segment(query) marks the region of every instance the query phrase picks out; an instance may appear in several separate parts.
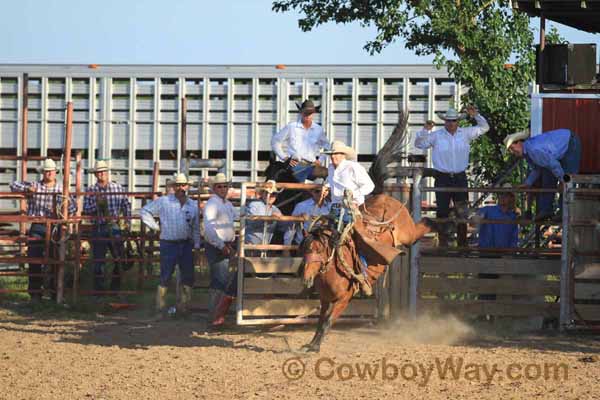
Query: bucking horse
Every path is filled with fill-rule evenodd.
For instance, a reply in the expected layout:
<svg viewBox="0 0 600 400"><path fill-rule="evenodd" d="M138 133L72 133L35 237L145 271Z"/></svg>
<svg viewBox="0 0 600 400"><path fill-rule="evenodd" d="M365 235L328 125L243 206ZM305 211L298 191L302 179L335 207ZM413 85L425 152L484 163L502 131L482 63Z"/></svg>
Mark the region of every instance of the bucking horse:
<svg viewBox="0 0 600 400"><path fill-rule="evenodd" d="M325 336L335 321L343 312L359 289L361 280L366 280L371 287L398 255L402 253L400 246L409 246L433 229L428 219L416 224L403 203L383 193L383 184L386 178L387 165L398 157L398 145L404 141L408 116L401 115L400 120L393 133L374 161L369 171L376 187L374 192L359 209L360 215L349 229L338 232L331 221L322 216L314 222L308 234L300 246L300 251L303 257L303 281L305 286L309 288L314 284L319 294L321 306L319 320L315 334L311 342L302 347L304 351L318 352ZM366 259L366 268L360 258Z"/></svg>

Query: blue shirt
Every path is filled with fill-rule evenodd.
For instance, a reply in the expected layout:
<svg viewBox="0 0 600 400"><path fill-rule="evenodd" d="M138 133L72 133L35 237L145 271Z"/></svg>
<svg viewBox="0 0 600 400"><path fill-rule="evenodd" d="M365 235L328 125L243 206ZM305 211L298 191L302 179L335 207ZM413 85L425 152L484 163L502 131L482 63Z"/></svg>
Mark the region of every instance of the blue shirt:
<svg viewBox="0 0 600 400"><path fill-rule="evenodd" d="M518 246L518 225L514 224L481 224L479 232L479 248L514 248ZM513 211L503 212L499 205L482 207L479 212L483 219L497 220L516 220L516 213Z"/></svg>
<svg viewBox="0 0 600 400"><path fill-rule="evenodd" d="M264 244L270 244L273 235L279 224L275 221L266 221L246 220L246 227L245 242L251 244L263 244L263 236L265 240ZM281 211L275 206L268 207L262 200L256 200L249 203L246 212L248 216L254 215L261 216L271 216L275 214L281 215ZM266 227L266 236L264 235L265 231L265 225Z"/></svg>
<svg viewBox="0 0 600 400"><path fill-rule="evenodd" d="M566 154L571 136L571 131L567 129L560 129L549 131L536 136L524 141L523 146L523 153L525 158L532 169L524 183L531 186L537 179L540 175L542 167L548 169L558 180L562 182L564 174L560 161Z"/></svg>

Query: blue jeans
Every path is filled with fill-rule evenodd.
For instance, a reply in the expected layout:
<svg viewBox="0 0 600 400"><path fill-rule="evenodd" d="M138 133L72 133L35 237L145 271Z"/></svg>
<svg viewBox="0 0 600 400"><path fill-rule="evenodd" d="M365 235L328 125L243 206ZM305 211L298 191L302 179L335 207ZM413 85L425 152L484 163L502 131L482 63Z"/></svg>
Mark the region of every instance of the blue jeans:
<svg viewBox="0 0 600 400"><path fill-rule="evenodd" d="M160 240L160 285L165 287L168 286L176 265L179 265L181 277L181 283L186 286L193 286L194 278L193 251L193 244L191 240L178 242L169 242L164 240Z"/></svg>
<svg viewBox="0 0 600 400"><path fill-rule="evenodd" d="M31 225L29 232L29 236L39 240L28 242L28 247L27 256L30 257L40 258L44 257L45 249L45 244L44 239L46 235L46 226L43 224L34 224ZM44 277L39 275L43 274L42 264L36 264L30 263L28 271L30 275L28 279L28 288L30 296L40 298L41 296L41 292L36 292L42 289L42 286L44 282ZM49 286L51 287L45 289L55 290L55 283L54 274L52 272ZM50 256L55 253L56 247L51 241L49 249L50 252Z"/></svg>
<svg viewBox="0 0 600 400"><path fill-rule="evenodd" d="M559 160L565 174L575 174L579 172L580 161L581 157L581 140L572 132L567 150L563 158ZM537 206L539 215L549 215L554 213L554 205L555 193L542 193L537 196ZM558 180L549 169L543 168L540 176L542 188L556 189ZM559 209L562 214L562 193L559 198Z"/></svg>
<svg viewBox="0 0 600 400"><path fill-rule="evenodd" d="M297 181L297 182L302 183L312 175L314 168L312 165L302 165L302 163L300 163L293 167L291 166L289 167L293 175Z"/></svg>
<svg viewBox="0 0 600 400"><path fill-rule="evenodd" d="M217 248L208 243L205 243L206 255L210 270L210 288L222 291L226 294L233 297L237 296L237 269L231 273L229 271L229 258L225 257L220 249Z"/></svg>
<svg viewBox="0 0 600 400"><path fill-rule="evenodd" d="M105 259L107 250L109 250L113 259L121 259L125 258L125 253L124 242L119 228L111 227L105 224L99 224L95 226L94 237L104 240L92 240L92 255L95 260ZM94 290L99 291L104 290L105 273L104 268L107 261L94 261L94 266L93 270L94 276ZM113 266L110 290L120 290L120 274L122 261L113 261Z"/></svg>

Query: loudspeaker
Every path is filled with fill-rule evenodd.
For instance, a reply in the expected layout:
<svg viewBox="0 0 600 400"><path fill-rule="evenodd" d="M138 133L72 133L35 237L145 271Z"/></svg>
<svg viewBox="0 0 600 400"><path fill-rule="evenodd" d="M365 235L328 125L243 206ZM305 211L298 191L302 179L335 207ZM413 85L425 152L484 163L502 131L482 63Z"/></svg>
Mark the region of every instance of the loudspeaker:
<svg viewBox="0 0 600 400"><path fill-rule="evenodd" d="M536 80L538 84L550 84L566 86L570 86L584 84L592 84L596 75L596 44L556 44L554 45L546 45L544 50L543 67L543 82L540 83L539 46L536 46Z"/></svg>

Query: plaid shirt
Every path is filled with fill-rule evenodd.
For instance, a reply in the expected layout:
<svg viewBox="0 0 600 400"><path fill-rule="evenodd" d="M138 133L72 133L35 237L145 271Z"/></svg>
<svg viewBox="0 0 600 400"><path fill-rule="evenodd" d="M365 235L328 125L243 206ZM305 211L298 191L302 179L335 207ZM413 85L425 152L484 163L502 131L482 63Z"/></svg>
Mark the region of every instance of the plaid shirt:
<svg viewBox="0 0 600 400"><path fill-rule="evenodd" d="M154 230L158 230L159 227L154 218L156 214L160 219L160 240L181 240L192 239L196 248L199 248L201 244L198 206L196 202L188 198L183 207L174 194L168 194L157 199L147 204L141 209L140 214L143 222L149 227Z"/></svg>
<svg viewBox="0 0 600 400"><path fill-rule="evenodd" d="M46 195L32 195L28 200L27 216L56 217L56 207L61 206L63 197L62 194L63 188L62 184L57 181L53 187L48 186L41 180L36 182L16 181L11 184L10 188L12 192L24 192L29 193L29 189L33 187L36 193L49 193ZM73 197L70 197L68 211L70 216L76 213L76 203ZM54 203L54 197L56 197L56 203ZM51 193L57 193L57 195L49 194Z"/></svg>
<svg viewBox="0 0 600 400"><path fill-rule="evenodd" d="M85 196L83 207L83 213L87 215L109 216L118 217L122 212L122 216L131 217L131 205L128 199L125 195L117 194L109 194L104 196L93 195ZM87 188L87 192L91 193L124 192L123 186L115 182L110 182L104 187L103 187L97 183ZM106 212L103 212L102 207L98 207L98 197L102 197L106 199ZM105 223L107 222L99 218L98 223ZM115 223L117 221L111 221Z"/></svg>

